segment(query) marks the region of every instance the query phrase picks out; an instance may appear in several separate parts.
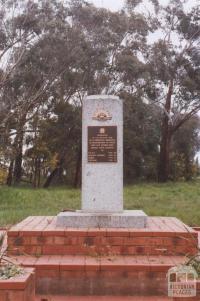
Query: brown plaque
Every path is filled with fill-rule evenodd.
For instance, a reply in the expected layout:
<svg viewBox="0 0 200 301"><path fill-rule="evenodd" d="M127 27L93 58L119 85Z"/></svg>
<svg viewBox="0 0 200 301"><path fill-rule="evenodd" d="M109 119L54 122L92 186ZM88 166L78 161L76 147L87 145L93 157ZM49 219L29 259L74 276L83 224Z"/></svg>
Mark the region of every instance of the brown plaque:
<svg viewBox="0 0 200 301"><path fill-rule="evenodd" d="M89 126L88 129L88 162L91 163L116 163L117 161L117 126Z"/></svg>

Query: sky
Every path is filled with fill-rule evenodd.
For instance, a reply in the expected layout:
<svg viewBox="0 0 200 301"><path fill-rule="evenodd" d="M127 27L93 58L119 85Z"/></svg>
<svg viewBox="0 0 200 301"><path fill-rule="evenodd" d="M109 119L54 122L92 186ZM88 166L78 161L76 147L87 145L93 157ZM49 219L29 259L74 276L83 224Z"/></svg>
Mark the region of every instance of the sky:
<svg viewBox="0 0 200 301"><path fill-rule="evenodd" d="M122 8L124 1L122 0L90 0L90 2L93 2L96 6L101 7L105 7L110 9L114 11L116 11L121 8ZM199 0L189 0L186 6L187 7L189 8L196 3L198 3ZM159 0L160 4L165 5L170 1L168 0Z"/></svg>
<svg viewBox="0 0 200 301"><path fill-rule="evenodd" d="M95 6L100 7L104 7L114 11L120 10L123 6L125 2L125 0L89 0L89 2L93 3ZM153 6L150 0L143 0L141 5L138 8L138 12L143 13L144 13L147 9L150 13L152 9L153 11ZM190 10L192 6L199 3L200 0L186 0L186 4L185 2L184 7L188 12ZM149 36L149 41L154 42L163 35L161 32L157 32L150 35ZM168 4L170 0L159 0L159 3L164 6ZM176 37L174 37L174 41L176 41Z"/></svg>
<svg viewBox="0 0 200 301"><path fill-rule="evenodd" d="M93 2L96 6L101 7L105 7L113 10L117 10L121 8L122 8L123 4L123 0L91 0L91 2Z"/></svg>

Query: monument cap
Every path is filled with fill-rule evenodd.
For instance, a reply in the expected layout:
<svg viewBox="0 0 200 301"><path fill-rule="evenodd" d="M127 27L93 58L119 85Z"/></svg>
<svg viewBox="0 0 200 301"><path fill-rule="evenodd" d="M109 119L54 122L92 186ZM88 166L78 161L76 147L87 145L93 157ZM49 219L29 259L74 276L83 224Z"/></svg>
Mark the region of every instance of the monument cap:
<svg viewBox="0 0 200 301"><path fill-rule="evenodd" d="M113 95L88 95L90 96L86 96L85 99L85 100L89 99L87 100L102 100L100 99L105 100L117 100L121 99L117 96Z"/></svg>

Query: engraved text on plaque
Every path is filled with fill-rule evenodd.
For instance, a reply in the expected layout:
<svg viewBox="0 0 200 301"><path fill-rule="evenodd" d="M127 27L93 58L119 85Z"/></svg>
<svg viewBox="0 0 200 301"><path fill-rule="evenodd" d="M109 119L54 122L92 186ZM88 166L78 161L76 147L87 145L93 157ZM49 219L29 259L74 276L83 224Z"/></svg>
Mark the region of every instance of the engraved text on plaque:
<svg viewBox="0 0 200 301"><path fill-rule="evenodd" d="M88 162L91 163L116 163L117 161L117 126L89 126L88 129Z"/></svg>

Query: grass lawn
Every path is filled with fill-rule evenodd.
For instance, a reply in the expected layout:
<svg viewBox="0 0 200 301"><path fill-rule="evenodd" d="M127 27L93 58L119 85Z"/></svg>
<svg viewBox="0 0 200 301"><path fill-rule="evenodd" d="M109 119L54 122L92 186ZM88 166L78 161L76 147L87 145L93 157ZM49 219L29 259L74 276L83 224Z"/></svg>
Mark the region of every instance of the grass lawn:
<svg viewBox="0 0 200 301"><path fill-rule="evenodd" d="M141 184L126 186L124 190L125 208L128 209L143 209L148 215L155 216L174 216L179 218L186 223L190 225L200 225L200 182L193 182L191 183L175 183L161 184ZM55 215L63 209L70 208L76 209L80 208L80 190L76 190L69 188L65 188L61 187L57 188L51 188L47 190L41 189L36 190L27 188L14 188L0 187L0 227L14 224L31 215Z"/></svg>

